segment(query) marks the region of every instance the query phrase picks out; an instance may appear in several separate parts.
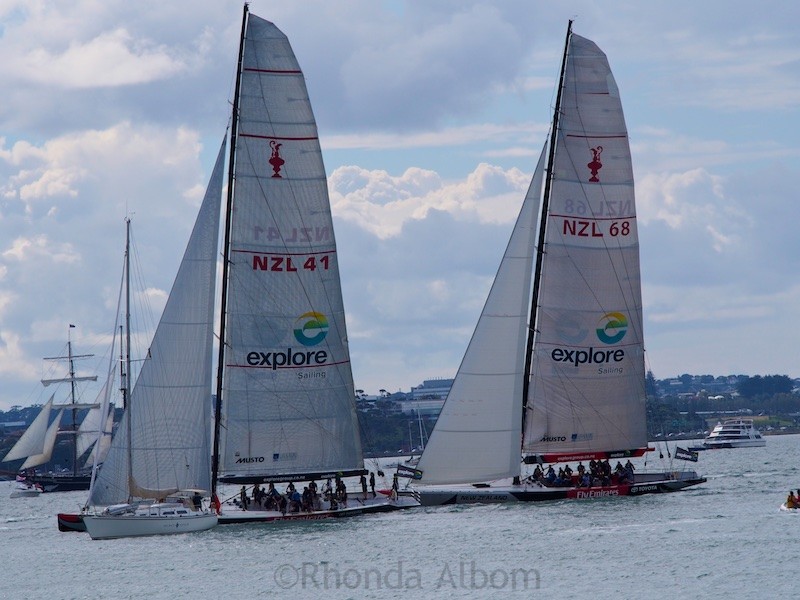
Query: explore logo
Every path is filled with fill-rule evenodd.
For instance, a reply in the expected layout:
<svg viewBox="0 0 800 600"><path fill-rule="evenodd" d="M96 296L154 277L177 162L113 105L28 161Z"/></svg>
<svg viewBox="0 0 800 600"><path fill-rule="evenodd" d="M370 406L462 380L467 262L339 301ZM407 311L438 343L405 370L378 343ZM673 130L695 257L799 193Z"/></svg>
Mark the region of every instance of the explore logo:
<svg viewBox="0 0 800 600"><path fill-rule="evenodd" d="M321 313L311 311L299 316L295 323L294 334L296 340L301 344L305 346L313 346L319 344L324 340L328 332L329 324L325 315Z"/></svg>
<svg viewBox="0 0 800 600"><path fill-rule="evenodd" d="M622 340L626 334L628 325L627 317L623 314L619 312L608 312L600 320L596 332L598 339L605 344L614 344Z"/></svg>

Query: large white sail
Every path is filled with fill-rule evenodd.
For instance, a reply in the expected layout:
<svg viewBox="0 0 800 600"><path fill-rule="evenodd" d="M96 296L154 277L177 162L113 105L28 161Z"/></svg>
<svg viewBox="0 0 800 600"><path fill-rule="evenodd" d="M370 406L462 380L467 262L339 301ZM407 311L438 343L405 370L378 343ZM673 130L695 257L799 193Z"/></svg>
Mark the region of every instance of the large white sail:
<svg viewBox="0 0 800 600"><path fill-rule="evenodd" d="M286 36L271 22L250 14L244 34L235 147L234 182L227 262L224 365L219 475L221 481L261 481L265 478L354 470L363 468L336 248L325 173L316 126L302 73Z"/></svg>
<svg viewBox="0 0 800 600"><path fill-rule="evenodd" d="M215 278L217 257L220 204L223 181L225 145L223 141L203 202L161 318L108 454L90 492L89 504L99 506L124 502L132 498L160 498L175 490L196 488L210 490L212 356Z"/></svg>
<svg viewBox="0 0 800 600"><path fill-rule="evenodd" d="M487 481L520 474L524 362L536 228L541 196L545 157L543 150L491 289L473 335L431 436L417 466L422 473L421 483L443 484Z"/></svg>
<svg viewBox="0 0 800 600"><path fill-rule="evenodd" d="M47 463L51 459L64 409L60 409L56 417L46 430L42 452L38 454L28 456L20 467L20 471L24 471L31 468Z"/></svg>
<svg viewBox="0 0 800 600"><path fill-rule="evenodd" d="M16 460L42 454L45 450L45 444L54 397L53 395L42 408L31 424L3 459L3 462Z"/></svg>
<svg viewBox="0 0 800 600"><path fill-rule="evenodd" d="M646 446L643 340L638 237L631 156L619 93L604 53L591 41L572 33L568 48L562 93L559 127L555 134L555 151L538 306L532 375L527 404L524 451L554 457L639 449Z"/></svg>

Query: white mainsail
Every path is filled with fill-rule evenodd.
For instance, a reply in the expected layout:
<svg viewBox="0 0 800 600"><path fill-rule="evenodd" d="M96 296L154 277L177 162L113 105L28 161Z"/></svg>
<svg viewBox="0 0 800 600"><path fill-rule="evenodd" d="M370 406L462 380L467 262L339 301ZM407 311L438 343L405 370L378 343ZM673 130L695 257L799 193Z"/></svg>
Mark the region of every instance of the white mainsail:
<svg viewBox="0 0 800 600"><path fill-rule="evenodd" d="M54 398L52 395L46 404L42 408L31 424L3 459L3 462L11 461L32 456L40 455L45 452L45 447L49 422Z"/></svg>
<svg viewBox="0 0 800 600"><path fill-rule="evenodd" d="M145 361L141 368L125 412L103 466L99 471L90 492L89 505L105 506L138 498L160 498L176 490L197 489L210 490L211 429L210 416L213 366L212 354L215 279L217 255L220 203L223 181L225 144L223 140L208 187L183 258Z"/></svg>
<svg viewBox="0 0 800 600"><path fill-rule="evenodd" d="M229 213L229 243L226 252L227 278L223 311L225 344L220 366L222 371L219 480L240 482L363 469L363 464L335 241L325 173L316 126L303 75L286 36L272 23L250 14L244 34L234 144L232 207Z"/></svg>
<svg viewBox="0 0 800 600"><path fill-rule="evenodd" d="M540 286L535 323L536 334L525 422L524 451L554 458L587 455L597 452L629 451L646 447L645 382L639 249L631 156L619 92L604 53L591 41L572 33L566 57L559 124L554 136L555 150Z"/></svg>
<svg viewBox="0 0 800 600"><path fill-rule="evenodd" d="M485 481L520 475L520 448L525 346L526 342L536 230L542 187L545 159L543 150L491 289L473 335L431 436L417 466L422 473L421 483L442 484Z"/></svg>

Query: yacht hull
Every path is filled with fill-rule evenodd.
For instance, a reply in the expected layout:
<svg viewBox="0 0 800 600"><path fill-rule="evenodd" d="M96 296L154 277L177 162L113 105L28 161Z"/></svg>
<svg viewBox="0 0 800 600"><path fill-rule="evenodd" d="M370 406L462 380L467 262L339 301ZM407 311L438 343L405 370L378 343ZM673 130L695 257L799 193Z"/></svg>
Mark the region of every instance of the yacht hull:
<svg viewBox="0 0 800 600"><path fill-rule="evenodd" d="M27 477L27 480L42 487L43 491L47 493L58 492L83 491L89 490L91 481L91 475L35 475Z"/></svg>
<svg viewBox="0 0 800 600"><path fill-rule="evenodd" d="M92 539L114 539L118 538L176 534L204 531L212 528L218 524L218 515L207 513L183 516L119 515L84 515L83 520L86 530Z"/></svg>
<svg viewBox="0 0 800 600"><path fill-rule="evenodd" d="M676 492L695 485L705 483L706 479L697 475L693 470L674 473L659 473L636 475L636 483L591 487L548 487L537 484L526 484L516 485L503 483L478 487L467 486L416 487L413 492L423 506L455 504L529 502L562 500L586 500L624 496L638 496L646 494Z"/></svg>
<svg viewBox="0 0 800 600"><path fill-rule="evenodd" d="M368 500L363 504L359 501L350 501L350 507L333 510L322 510L309 512L283 513L279 511L258 509L242 510L237 507L228 508L224 506L219 518L219 525L254 523L272 523L322 520L391 512L408 508L418 507L419 503L413 497L408 496L399 498L395 501L384 499L373 501Z"/></svg>
<svg viewBox="0 0 800 600"><path fill-rule="evenodd" d="M69 513L57 513L58 530L62 532L87 532L86 527L83 521L83 514Z"/></svg>

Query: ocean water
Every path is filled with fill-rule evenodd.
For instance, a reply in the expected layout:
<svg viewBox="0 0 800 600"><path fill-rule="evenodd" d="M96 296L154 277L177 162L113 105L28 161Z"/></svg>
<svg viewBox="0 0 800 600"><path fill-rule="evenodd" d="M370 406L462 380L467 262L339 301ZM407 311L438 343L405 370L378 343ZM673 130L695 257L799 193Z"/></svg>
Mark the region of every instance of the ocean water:
<svg viewBox="0 0 800 600"><path fill-rule="evenodd" d="M626 498L505 505L468 505L413 509L374 516L300 524L227 526L196 534L93 542L86 534L60 533L56 525L56 512L77 510L87 495L83 492L47 494L35 499L9 499L14 483L0 482L0 552L5 577L0 578L0 599L198 598L357 598L528 598L792 598L797 592L796 572L800 515L778 510L790 489L800 488L800 436L770 436L764 448L701 452L697 469L709 478L706 484L680 493Z"/></svg>

